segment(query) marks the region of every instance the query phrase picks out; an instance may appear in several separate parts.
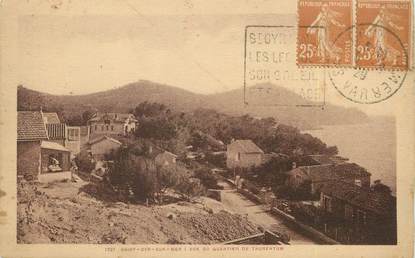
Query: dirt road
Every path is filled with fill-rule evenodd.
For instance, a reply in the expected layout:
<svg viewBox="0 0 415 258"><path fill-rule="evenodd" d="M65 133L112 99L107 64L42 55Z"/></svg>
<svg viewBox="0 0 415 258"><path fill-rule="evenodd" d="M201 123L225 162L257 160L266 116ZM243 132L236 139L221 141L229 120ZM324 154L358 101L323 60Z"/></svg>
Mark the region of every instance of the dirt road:
<svg viewBox="0 0 415 258"><path fill-rule="evenodd" d="M303 244L318 244L318 243L289 226L281 219L277 217L266 211L265 207L257 204L251 201L242 195L233 190L229 187L225 187L225 189L222 193L222 202L224 206L229 210L236 213L243 215L247 215L249 220L261 226L266 229L277 230L282 233L286 233L291 237L290 243L294 245Z"/></svg>

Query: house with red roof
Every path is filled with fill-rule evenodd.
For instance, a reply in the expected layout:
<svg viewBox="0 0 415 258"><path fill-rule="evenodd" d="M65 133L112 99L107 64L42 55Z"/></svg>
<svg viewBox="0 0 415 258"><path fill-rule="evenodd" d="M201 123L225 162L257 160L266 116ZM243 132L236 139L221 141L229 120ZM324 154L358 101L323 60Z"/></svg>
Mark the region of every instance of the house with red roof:
<svg viewBox="0 0 415 258"><path fill-rule="evenodd" d="M326 215L326 220L335 221L343 226L348 226L351 230L359 231L359 236L365 243L378 244L396 244L396 197L387 193L375 191L352 184L334 180L329 183L327 183L321 188L320 201L320 207Z"/></svg>
<svg viewBox="0 0 415 258"><path fill-rule="evenodd" d="M39 173L40 175L41 167L41 142L48 139L47 133L45 125L43 121L42 115L40 112L24 111L20 111L17 115L17 173L18 175L32 178L36 178Z"/></svg>
<svg viewBox="0 0 415 258"><path fill-rule="evenodd" d="M42 174L53 172L69 171L70 167L70 151L60 144L49 140L49 136L42 112L34 111L19 111L17 115L17 174L28 179L37 179Z"/></svg>
<svg viewBox="0 0 415 258"><path fill-rule="evenodd" d="M124 135L124 136L134 132L136 128L138 121L133 114L121 113L103 113L97 112L88 120L87 124L90 130L89 133L91 139L105 135L110 136L119 135L117 136Z"/></svg>
<svg viewBox="0 0 415 258"><path fill-rule="evenodd" d="M297 188L306 182L310 184L310 194L319 193L322 187L333 180L335 180L357 185L357 186L369 189L370 187L370 182L371 174L364 168L354 163L341 163L339 164L330 164L318 165L295 167L286 173L287 174L286 185L290 186L293 188Z"/></svg>
<svg viewBox="0 0 415 258"><path fill-rule="evenodd" d="M100 160L104 159L106 154L108 154L122 146L121 142L111 137L104 135L105 136L98 137L93 139L88 142L87 147L88 150L95 159Z"/></svg>
<svg viewBox="0 0 415 258"><path fill-rule="evenodd" d="M262 164L264 155L264 151L259 148L253 141L249 140L233 140L227 147L227 158L226 163L228 168L233 169L238 168L243 169L247 169L253 167L258 166Z"/></svg>

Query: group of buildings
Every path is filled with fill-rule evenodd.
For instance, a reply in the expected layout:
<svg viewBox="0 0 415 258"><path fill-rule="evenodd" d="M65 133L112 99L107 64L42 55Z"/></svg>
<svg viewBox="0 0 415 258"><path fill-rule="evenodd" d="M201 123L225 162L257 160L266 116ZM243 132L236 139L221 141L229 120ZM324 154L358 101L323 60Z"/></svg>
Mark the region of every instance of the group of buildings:
<svg viewBox="0 0 415 258"><path fill-rule="evenodd" d="M82 151L86 151L96 159L102 159L104 155L121 146L120 138L127 136L135 131L138 125L137 119L131 114L109 113L96 113L87 122L86 126L70 126L61 121L56 113L50 113L39 111L19 111L17 115L17 175L27 178L38 179L52 174L63 173L70 173L71 160ZM337 219L360 225L369 225L381 222L390 222L396 214L396 198L389 193L374 191L371 182L371 174L361 167L339 156L315 155L309 156L311 165L297 167L294 163L291 170L286 173L286 185L293 189L297 189L307 184L310 196L319 196L319 207L327 214ZM259 166L268 160L273 154L267 154L250 140L233 140L226 148L226 165L229 171L248 170L252 167ZM156 163L162 166L176 163L177 155L163 150L157 150L155 158Z"/></svg>
<svg viewBox="0 0 415 258"><path fill-rule="evenodd" d="M86 151L96 158L100 158L111 150L120 147L121 143L117 138L128 135L134 132L138 123L133 114L107 113L95 113L87 122L87 126L70 126L61 121L57 113L44 112L40 111L18 111L17 116L17 171L18 175L28 178L39 179L58 172L62 174L66 173L70 173L71 161L74 157L82 151Z"/></svg>
<svg viewBox="0 0 415 258"><path fill-rule="evenodd" d="M371 186L371 174L363 168L355 163L351 163L346 159L338 156L320 155L309 155L310 165L297 167L295 163L290 171L286 172L286 178L285 185L294 190L306 186L304 189L308 190L310 196L319 199L318 206L321 211L329 218L333 221L339 221L352 227L357 227L374 229L378 229L384 226L396 230L396 198L387 191L380 191L374 190L380 183L378 179ZM231 170L238 170L243 171L255 166L259 166L267 160L267 155L259 147L249 140L237 140L230 143L227 147L227 167Z"/></svg>

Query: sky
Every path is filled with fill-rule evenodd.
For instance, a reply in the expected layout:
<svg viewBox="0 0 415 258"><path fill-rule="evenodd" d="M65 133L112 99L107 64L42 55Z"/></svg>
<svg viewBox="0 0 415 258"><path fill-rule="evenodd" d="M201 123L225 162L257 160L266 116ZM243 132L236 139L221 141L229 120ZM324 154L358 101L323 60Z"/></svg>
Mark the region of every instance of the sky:
<svg viewBox="0 0 415 258"><path fill-rule="evenodd" d="M222 92L243 87L244 67L244 29L247 24L260 24L291 25L296 23L296 16L292 14L156 14L140 15L27 15L19 17L19 73L20 83L28 88L54 94L86 94L115 88L140 80L148 80L178 87L197 93L206 94ZM369 107L355 104L341 98L333 88L327 91L329 103L331 98L340 105L358 108L374 114L389 114L391 109L373 105Z"/></svg>
<svg viewBox="0 0 415 258"><path fill-rule="evenodd" d="M74 17L26 16L21 18L19 22L20 63L22 67L20 76L22 84L34 89L48 88L50 93L59 94L84 94L109 89L142 79L173 85L198 93L213 93L242 87L243 80L244 42L244 24L274 22L276 16L270 15L164 15L162 16L86 16ZM289 20L279 16L279 21Z"/></svg>

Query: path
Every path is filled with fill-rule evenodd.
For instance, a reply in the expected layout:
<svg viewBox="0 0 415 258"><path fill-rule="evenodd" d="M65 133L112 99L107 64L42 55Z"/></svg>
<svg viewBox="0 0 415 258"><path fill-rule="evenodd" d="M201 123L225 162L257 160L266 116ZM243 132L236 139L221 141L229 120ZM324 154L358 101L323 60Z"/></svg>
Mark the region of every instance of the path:
<svg viewBox="0 0 415 258"><path fill-rule="evenodd" d="M221 196L223 205L229 210L242 215L246 214L251 221L261 226L266 229L270 229L278 231L282 233L286 233L291 237L290 244L294 245L303 244L318 244L317 242L310 238L297 231L291 227L286 224L283 219L273 215L266 210L265 206L257 204L248 199L244 196L229 187L226 183L221 183L225 188Z"/></svg>

